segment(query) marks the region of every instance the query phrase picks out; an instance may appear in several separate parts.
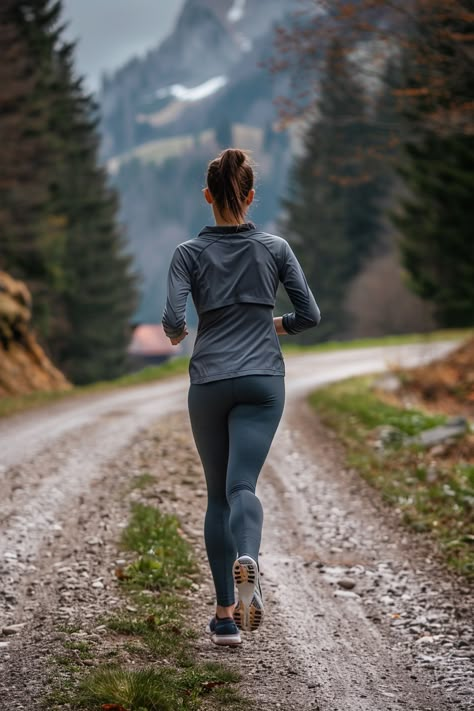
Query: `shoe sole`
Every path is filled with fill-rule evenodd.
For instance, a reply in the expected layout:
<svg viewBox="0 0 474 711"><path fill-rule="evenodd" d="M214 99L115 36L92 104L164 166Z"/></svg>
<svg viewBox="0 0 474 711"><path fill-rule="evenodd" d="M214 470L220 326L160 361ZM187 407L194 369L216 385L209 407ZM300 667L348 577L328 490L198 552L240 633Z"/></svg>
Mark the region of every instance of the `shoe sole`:
<svg viewBox="0 0 474 711"><path fill-rule="evenodd" d="M233 613L234 621L241 630L248 631L254 631L259 627L262 622L264 613L262 601L258 590L259 573L256 562L250 556L241 556L235 562L233 568L233 574L239 597L238 603Z"/></svg>
<svg viewBox="0 0 474 711"><path fill-rule="evenodd" d="M232 647L241 645L241 639L240 634L236 635L221 635L213 634L211 638L212 642L218 646L230 646Z"/></svg>

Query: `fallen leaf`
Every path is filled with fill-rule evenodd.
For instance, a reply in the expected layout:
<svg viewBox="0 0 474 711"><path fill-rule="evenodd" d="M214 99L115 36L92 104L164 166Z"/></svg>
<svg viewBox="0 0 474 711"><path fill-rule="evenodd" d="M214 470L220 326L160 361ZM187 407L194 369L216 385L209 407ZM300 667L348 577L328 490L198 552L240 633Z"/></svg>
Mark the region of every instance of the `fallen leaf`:
<svg viewBox="0 0 474 711"><path fill-rule="evenodd" d="M128 711L124 707L118 704L103 704L101 708L102 708L102 711Z"/></svg>
<svg viewBox="0 0 474 711"><path fill-rule="evenodd" d="M129 576L125 574L123 568L117 567L115 570L115 576L120 580L125 580L129 579Z"/></svg>

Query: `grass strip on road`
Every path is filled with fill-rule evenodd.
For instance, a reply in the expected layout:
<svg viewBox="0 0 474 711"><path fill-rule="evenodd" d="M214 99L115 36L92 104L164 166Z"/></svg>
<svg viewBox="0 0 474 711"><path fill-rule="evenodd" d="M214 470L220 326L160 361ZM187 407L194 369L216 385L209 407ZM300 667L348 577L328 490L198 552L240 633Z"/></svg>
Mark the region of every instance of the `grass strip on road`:
<svg viewBox="0 0 474 711"><path fill-rule="evenodd" d="M383 498L399 510L405 523L415 530L430 533L437 542L447 563L466 576L474 578L474 466L472 460L463 458L462 439L443 455L437 456L430 450L423 450L420 446L403 444L395 440L381 448L374 447L378 428L388 425L407 435L415 435L445 421L446 417L412 409L405 409L383 402L371 388L376 377L350 378L320 389L311 394L309 401L324 423L335 431L345 446L347 464L358 471L365 479L382 493Z"/></svg>
<svg viewBox="0 0 474 711"><path fill-rule="evenodd" d="M126 650L130 663L106 662L87 672L76 665L71 670L75 682L52 693L48 699L47 709L59 709L66 703L71 708L96 710L112 705L131 711L198 711L206 701L206 709L236 709L250 708L249 702L241 698L235 687L240 675L223 664L196 660L194 643L195 634L188 626L187 620L189 604L185 593L193 584L198 571L190 544L184 539L177 518L144 504L134 503L129 523L122 535L123 548L134 553L135 557L129 564L118 569L116 573L126 597L126 604L121 611L102 620L112 634L115 646ZM59 662L65 667L65 662L62 658Z"/></svg>

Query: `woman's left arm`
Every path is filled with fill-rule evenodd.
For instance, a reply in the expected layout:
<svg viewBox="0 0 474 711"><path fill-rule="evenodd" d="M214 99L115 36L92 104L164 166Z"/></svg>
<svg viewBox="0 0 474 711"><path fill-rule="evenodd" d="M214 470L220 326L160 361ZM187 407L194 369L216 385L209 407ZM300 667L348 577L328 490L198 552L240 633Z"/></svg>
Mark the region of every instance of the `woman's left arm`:
<svg viewBox="0 0 474 711"><path fill-rule="evenodd" d="M191 290L191 283L190 266L180 245L179 244L174 253L168 270L167 287L167 298L162 320L163 329L173 345L176 345L185 338L188 333L185 320L185 314L187 297Z"/></svg>

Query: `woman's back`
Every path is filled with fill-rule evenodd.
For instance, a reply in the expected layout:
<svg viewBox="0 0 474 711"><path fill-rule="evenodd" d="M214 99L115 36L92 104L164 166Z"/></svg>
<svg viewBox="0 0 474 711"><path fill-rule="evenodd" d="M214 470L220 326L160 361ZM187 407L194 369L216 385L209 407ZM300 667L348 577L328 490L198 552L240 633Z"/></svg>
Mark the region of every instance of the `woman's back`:
<svg viewBox="0 0 474 711"><path fill-rule="evenodd" d="M288 243L280 237L259 231L251 222L235 226L207 226L194 238L178 246L170 264L168 298L163 317L163 325L166 333L171 336L183 328L186 296L190 291L199 317L198 332L190 364L191 383L199 383L246 374L285 374L284 363L273 321L273 312L278 285L282 281L295 308L295 312L284 316L284 326L290 334L318 323L319 310L301 269Z"/></svg>

